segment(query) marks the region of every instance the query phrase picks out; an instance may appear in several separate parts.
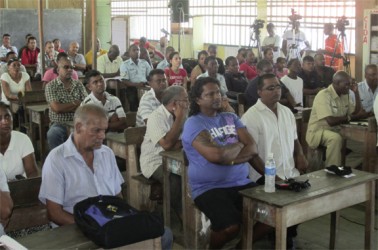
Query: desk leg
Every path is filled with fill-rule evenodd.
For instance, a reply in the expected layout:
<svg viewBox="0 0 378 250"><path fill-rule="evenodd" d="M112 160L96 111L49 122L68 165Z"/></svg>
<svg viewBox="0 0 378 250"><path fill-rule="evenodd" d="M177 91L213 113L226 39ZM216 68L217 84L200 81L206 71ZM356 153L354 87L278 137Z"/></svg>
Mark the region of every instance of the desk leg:
<svg viewBox="0 0 378 250"><path fill-rule="evenodd" d="M276 231L276 240L275 249L277 250L282 249L286 249L287 228L286 219L286 213L285 209L277 209L276 207L276 227L275 225Z"/></svg>
<svg viewBox="0 0 378 250"><path fill-rule="evenodd" d="M375 204L374 200L375 194L375 181L370 181L372 182L367 183L368 195L368 200L366 201L365 216L365 249L374 249L374 226Z"/></svg>
<svg viewBox="0 0 378 250"><path fill-rule="evenodd" d="M336 211L331 213L331 221L330 232L330 236L329 249L335 249L335 247L337 239L338 225L339 225L340 211Z"/></svg>
<svg viewBox="0 0 378 250"><path fill-rule="evenodd" d="M40 153L41 157L40 160L42 164L43 165L46 155L47 152L46 147L46 140L47 132L45 128L45 115L43 114L39 114L40 121L39 128L40 144L40 148L41 152Z"/></svg>
<svg viewBox="0 0 378 250"><path fill-rule="evenodd" d="M170 184L169 177L170 173L168 167L168 161L167 157L163 157L163 201L164 221L165 226L169 227L170 225Z"/></svg>
<svg viewBox="0 0 378 250"><path fill-rule="evenodd" d="M242 249L252 249L253 224L254 224L253 220L252 211L252 203L250 199L244 198L243 199L243 215L242 234Z"/></svg>

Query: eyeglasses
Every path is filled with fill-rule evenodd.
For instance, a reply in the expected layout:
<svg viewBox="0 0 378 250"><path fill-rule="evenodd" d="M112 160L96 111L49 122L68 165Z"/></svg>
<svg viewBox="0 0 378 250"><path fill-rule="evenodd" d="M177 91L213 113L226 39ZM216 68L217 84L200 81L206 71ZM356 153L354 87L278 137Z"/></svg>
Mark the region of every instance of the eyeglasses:
<svg viewBox="0 0 378 250"><path fill-rule="evenodd" d="M74 69L74 66L70 65L65 65L61 67L64 68L66 70L70 69Z"/></svg>
<svg viewBox="0 0 378 250"><path fill-rule="evenodd" d="M278 90L279 88L279 91L282 87L279 83L278 85L270 86L264 89L261 90L264 90L273 91L277 89Z"/></svg>

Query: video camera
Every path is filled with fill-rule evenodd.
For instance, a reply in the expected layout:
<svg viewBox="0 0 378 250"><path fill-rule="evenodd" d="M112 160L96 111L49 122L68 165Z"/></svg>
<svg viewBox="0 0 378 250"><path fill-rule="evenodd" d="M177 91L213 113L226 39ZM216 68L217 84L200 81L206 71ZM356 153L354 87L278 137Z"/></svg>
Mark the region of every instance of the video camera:
<svg viewBox="0 0 378 250"><path fill-rule="evenodd" d="M256 19L252 25L249 27L252 28L255 30L257 30L264 27L264 25L265 21L260 19Z"/></svg>
<svg viewBox="0 0 378 250"><path fill-rule="evenodd" d="M296 13L296 11L294 11L293 7L291 10L291 16L288 16L289 20L293 23L294 23L298 20L302 19L302 16Z"/></svg>
<svg viewBox="0 0 378 250"><path fill-rule="evenodd" d="M345 31L345 27L349 25L350 24L346 17L344 16L341 17L337 20L336 27L338 30L338 31L343 32Z"/></svg>

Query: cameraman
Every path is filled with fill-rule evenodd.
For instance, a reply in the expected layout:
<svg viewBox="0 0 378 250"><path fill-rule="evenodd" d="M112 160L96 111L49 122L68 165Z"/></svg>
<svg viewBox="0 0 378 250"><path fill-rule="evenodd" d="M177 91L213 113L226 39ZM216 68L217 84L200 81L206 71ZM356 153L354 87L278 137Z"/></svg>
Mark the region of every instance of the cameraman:
<svg viewBox="0 0 378 250"><path fill-rule="evenodd" d="M337 35L333 33L334 31L334 27L332 23L328 23L324 24L324 34L328 36L325 40L325 49L324 53L325 61L325 65L328 66L332 67L335 71L342 70L343 68L343 61L342 57L344 54L343 44L339 41ZM333 56L334 56L334 58L331 66L331 61ZM336 52L335 50L336 44L337 45Z"/></svg>
<svg viewBox="0 0 378 250"><path fill-rule="evenodd" d="M292 21L293 27L293 29L285 32L282 38L283 38L282 46L282 50L285 56L289 60L295 58L301 60L300 56L299 52L305 49L311 49L311 47L309 43L306 38L305 34L301 31L299 30L300 22L295 20ZM293 33L295 34L293 38ZM288 52L290 52L289 56Z"/></svg>
<svg viewBox="0 0 378 250"><path fill-rule="evenodd" d="M266 28L267 28L268 36L265 37L262 44L262 51L265 51L265 49L270 48L274 49L273 50L273 62L275 63L277 59L280 55L280 53L281 39L279 35L275 34L275 27L273 23L269 23Z"/></svg>

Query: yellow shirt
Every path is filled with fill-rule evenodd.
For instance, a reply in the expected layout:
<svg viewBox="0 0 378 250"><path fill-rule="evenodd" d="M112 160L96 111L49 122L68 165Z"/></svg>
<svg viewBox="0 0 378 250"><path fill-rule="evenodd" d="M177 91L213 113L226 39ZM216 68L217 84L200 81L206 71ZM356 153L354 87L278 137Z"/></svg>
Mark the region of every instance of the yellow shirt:
<svg viewBox="0 0 378 250"><path fill-rule="evenodd" d="M90 65L92 65L93 61L93 54L91 49L85 56L86 63ZM109 51L101 49L99 50L101 51L97 52L97 57L105 54Z"/></svg>
<svg viewBox="0 0 378 250"><path fill-rule="evenodd" d="M316 136L318 131L327 130L332 130L337 131L338 127L336 126L332 127L327 123L326 118L330 116L335 117L340 117L350 115L354 112L355 108L354 102L350 99L349 94L339 96L336 92L332 84L327 88L320 91L316 96L314 100L307 131L306 138L307 141L311 147L316 147L320 145L321 136Z"/></svg>

